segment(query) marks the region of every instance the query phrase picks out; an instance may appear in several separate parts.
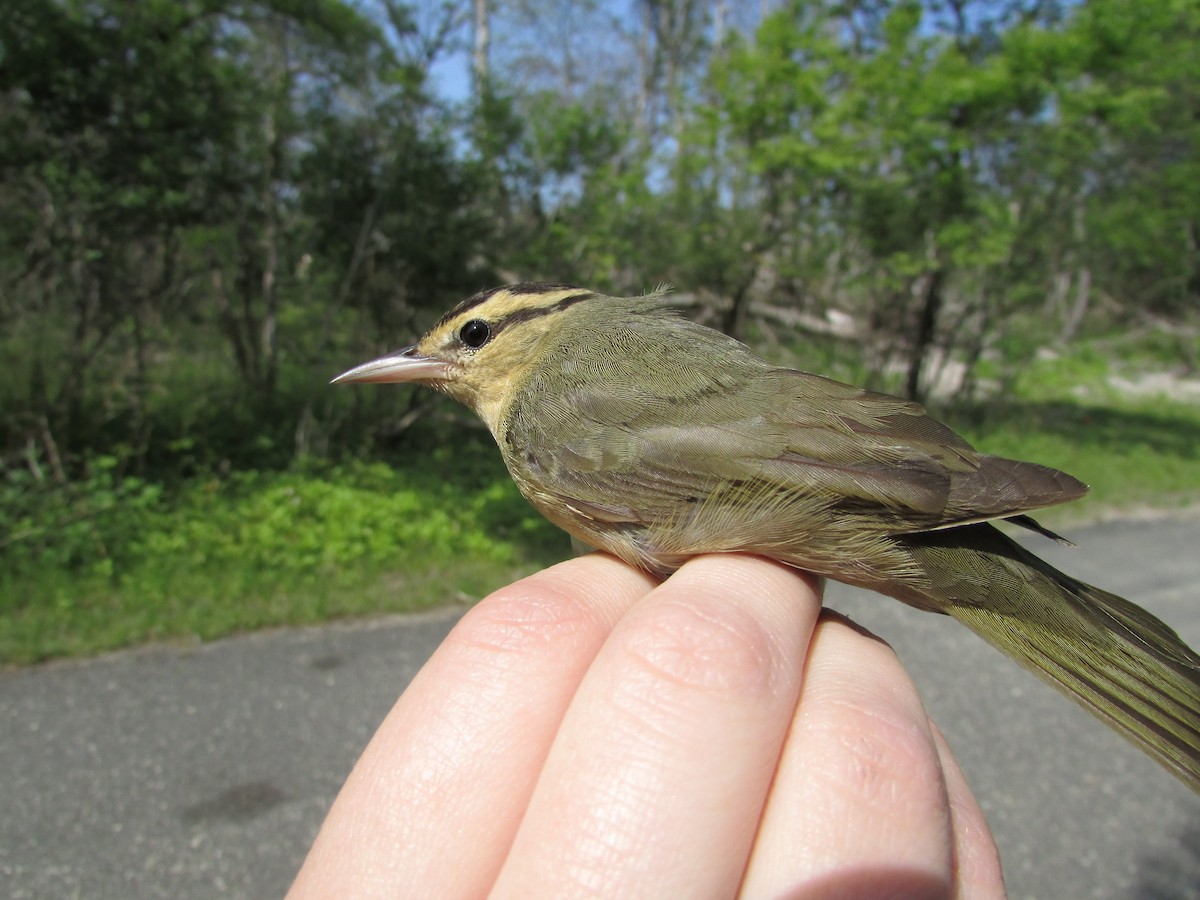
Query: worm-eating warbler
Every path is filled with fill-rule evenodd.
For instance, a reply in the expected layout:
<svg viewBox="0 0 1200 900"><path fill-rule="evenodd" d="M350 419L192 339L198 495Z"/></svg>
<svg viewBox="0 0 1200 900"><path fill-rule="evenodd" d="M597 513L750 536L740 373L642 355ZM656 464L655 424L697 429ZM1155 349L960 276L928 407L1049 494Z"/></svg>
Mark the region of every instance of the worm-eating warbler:
<svg viewBox="0 0 1200 900"><path fill-rule="evenodd" d="M795 567L888 594L921 609L948 614L1085 706L1149 753L1195 790L1200 790L1200 658L1167 626L1131 602L1060 573L987 523L1002 518L1050 535L1025 512L1080 497L1087 487L1067 474L1039 465L982 454L914 403L766 363L734 339L678 316L659 296L619 299L564 285L522 284L481 292L453 308L414 346L349 370L335 381L420 383L441 390L473 409L488 426L521 493L547 518L580 540L662 577L698 553L739 551L771 557Z"/></svg>

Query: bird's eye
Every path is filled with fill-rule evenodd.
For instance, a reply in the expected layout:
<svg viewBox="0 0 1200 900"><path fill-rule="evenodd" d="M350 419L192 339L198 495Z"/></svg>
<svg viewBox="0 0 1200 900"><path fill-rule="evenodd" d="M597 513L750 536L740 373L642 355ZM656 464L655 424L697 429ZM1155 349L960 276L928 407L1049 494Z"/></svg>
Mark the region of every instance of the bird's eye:
<svg viewBox="0 0 1200 900"><path fill-rule="evenodd" d="M491 337L491 329L487 322L477 319L469 321L463 325L459 332L459 337L463 344L472 349L477 349L483 346Z"/></svg>

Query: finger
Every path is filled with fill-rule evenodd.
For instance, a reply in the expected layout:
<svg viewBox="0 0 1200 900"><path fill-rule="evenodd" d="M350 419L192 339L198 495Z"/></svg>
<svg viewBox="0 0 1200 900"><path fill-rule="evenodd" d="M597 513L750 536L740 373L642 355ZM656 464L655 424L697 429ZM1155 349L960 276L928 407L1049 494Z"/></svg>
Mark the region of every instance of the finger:
<svg viewBox="0 0 1200 900"><path fill-rule="evenodd" d="M651 579L610 557L595 554L556 566L494 593L468 612L412 683L383 722L337 798L293 888L292 896L478 896L486 893L502 863L557 729L581 678L621 615L652 588Z"/></svg>
<svg viewBox="0 0 1200 900"><path fill-rule="evenodd" d="M889 646L828 615L817 627L809 653L801 694L743 885L743 897L915 897L948 896L952 885L953 857L949 803L936 743L915 688Z"/></svg>
<svg viewBox="0 0 1200 900"><path fill-rule="evenodd" d="M954 897L975 900L1002 900L1006 895L998 849L982 812L944 738L936 724L931 723L932 734L938 751L949 797L955 870Z"/></svg>
<svg viewBox="0 0 1200 900"><path fill-rule="evenodd" d="M731 895L737 888L799 688L805 650L820 607L814 581L778 564L750 557L710 556L692 560L623 618L580 686L542 773L528 811L492 896L497 897L700 897Z"/></svg>

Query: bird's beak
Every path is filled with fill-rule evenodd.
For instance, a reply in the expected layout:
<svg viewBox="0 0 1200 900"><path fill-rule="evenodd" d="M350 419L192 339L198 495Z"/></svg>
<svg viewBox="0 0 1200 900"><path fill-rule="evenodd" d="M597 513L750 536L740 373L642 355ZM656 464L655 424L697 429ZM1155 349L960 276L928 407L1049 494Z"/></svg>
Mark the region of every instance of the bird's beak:
<svg viewBox="0 0 1200 900"><path fill-rule="evenodd" d="M441 360L419 354L415 345L355 367L334 378L331 383L357 382L372 383L423 383L445 381L449 373L449 366Z"/></svg>

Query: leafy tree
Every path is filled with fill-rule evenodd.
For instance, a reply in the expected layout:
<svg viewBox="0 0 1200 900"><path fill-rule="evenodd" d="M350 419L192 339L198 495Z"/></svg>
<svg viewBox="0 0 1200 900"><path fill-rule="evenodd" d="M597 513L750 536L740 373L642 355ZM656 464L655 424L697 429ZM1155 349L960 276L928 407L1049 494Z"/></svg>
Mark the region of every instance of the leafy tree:
<svg viewBox="0 0 1200 900"><path fill-rule="evenodd" d="M1088 256L1100 291L1119 302L1130 318L1172 323L1191 322L1193 329L1180 346L1195 367L1197 342L1195 329L1200 303L1200 63L1195 47L1200 39L1200 7L1190 2L1163 0L1134 7L1109 0L1099 0L1082 7L1068 34L1077 44L1072 77L1061 97L1064 128L1093 151L1080 176L1088 181L1083 225L1094 249Z"/></svg>
<svg viewBox="0 0 1200 900"><path fill-rule="evenodd" d="M42 441L51 452L56 441L73 450L98 437L85 429L123 417L127 439L139 446L147 439L145 404L153 349L172 307L184 300L186 277L177 264L183 231L212 221L214 196L234 178L223 149L234 137L239 116L231 98L239 83L239 72L219 56L220 22L209 5L157 1L109 8L96 4L15 0L0 17L0 87L5 125L0 131L0 204L0 258L3 262L5 353L10 362L5 421L9 446L23 438Z"/></svg>
<svg viewBox="0 0 1200 900"><path fill-rule="evenodd" d="M1188 0L1057 2L1053 0L827 0L779 5L743 0L606 3L347 0L14 0L0 11L0 337L9 364L0 437L10 461L37 455L63 481L99 451L148 469L233 459L285 464L298 454L336 452L412 419L405 392L332 394L320 388L334 358L354 358L403 342L450 299L500 279L553 278L631 293L667 280L684 288L698 315L740 336L770 338L777 323L834 357L864 361L870 381L897 379L914 397L926 394L947 359L971 368L991 354L1017 367L1044 344L1118 324L1163 332L1196 365L1198 256L1197 7ZM476 36L474 95L461 107L433 95L427 73Z"/></svg>
<svg viewBox="0 0 1200 900"><path fill-rule="evenodd" d="M287 459L286 434L312 431L312 407L294 396L314 384L309 368L327 369L330 350L355 340L374 348L410 323L409 305L434 306L479 281L490 217L477 207L475 168L460 161L422 82L429 58L402 57L403 34L385 35L381 26L342 0L82 2L20 0L0 13L0 100L5 127L0 130L0 273L9 377L4 384L3 444L11 451L25 447L54 459L61 479L99 447L139 466L174 455L173 446L197 448L196 427L209 460L228 456ZM390 2L381 23L399 31L411 26L402 8Z"/></svg>

